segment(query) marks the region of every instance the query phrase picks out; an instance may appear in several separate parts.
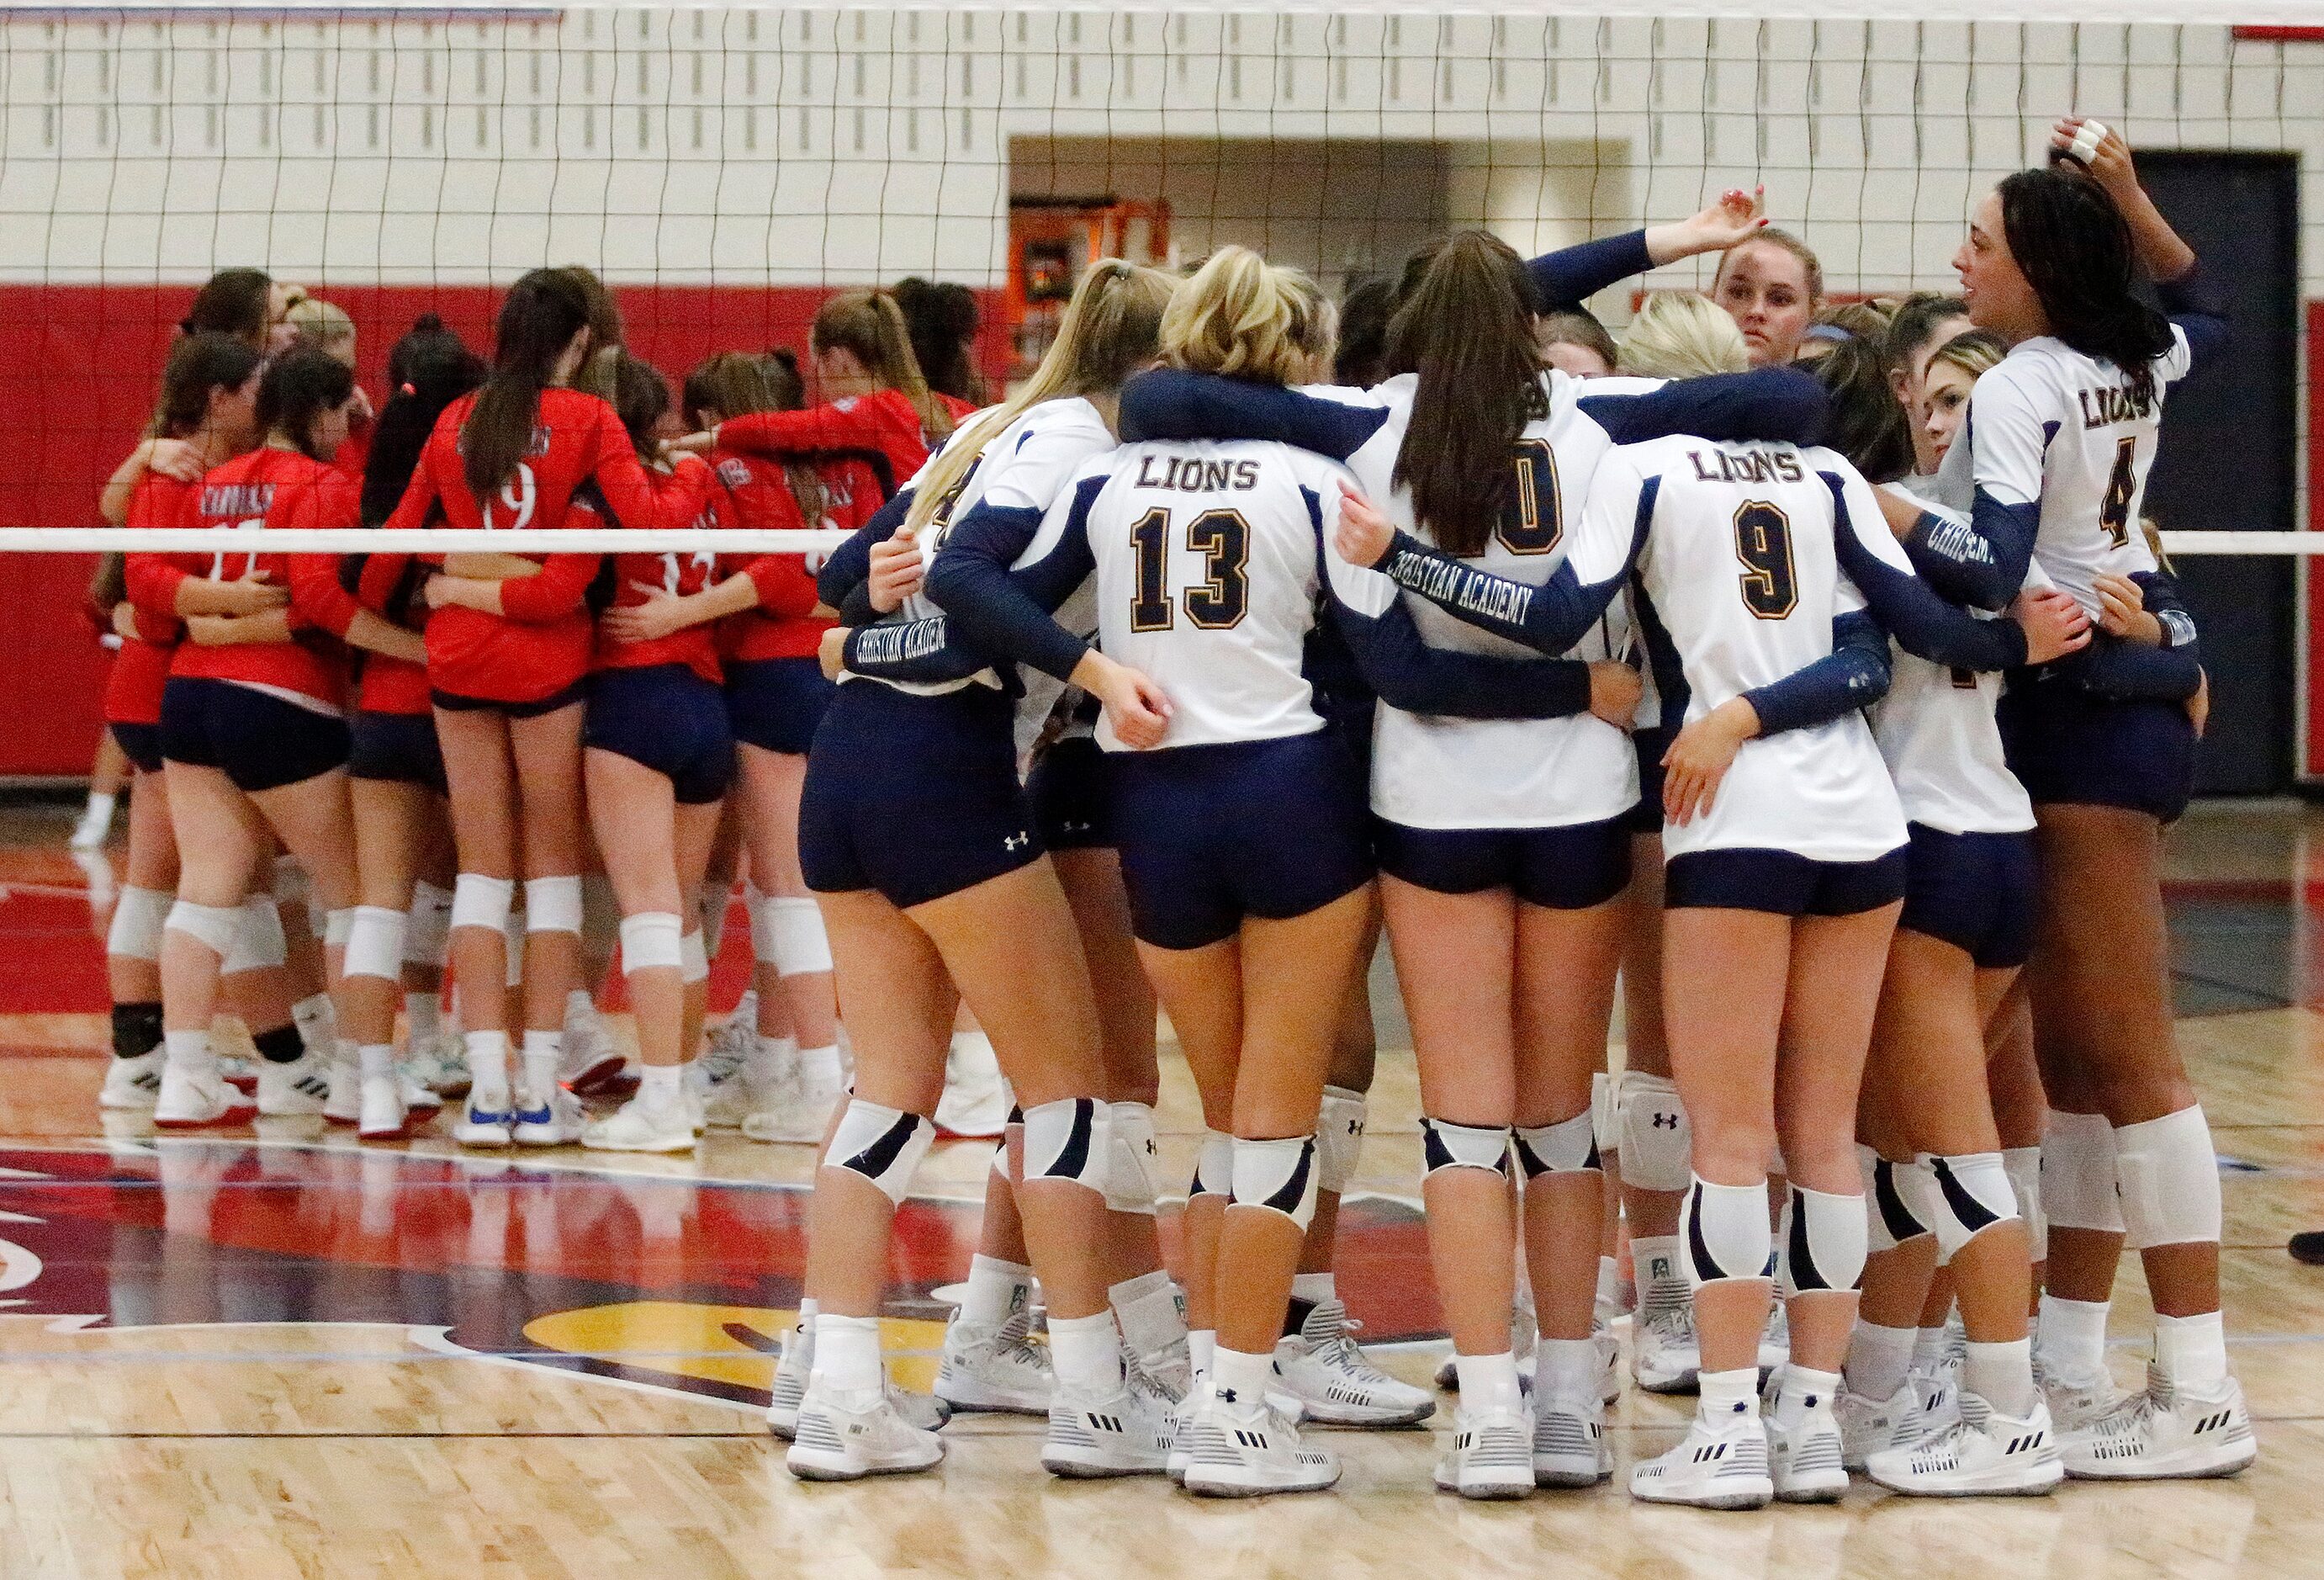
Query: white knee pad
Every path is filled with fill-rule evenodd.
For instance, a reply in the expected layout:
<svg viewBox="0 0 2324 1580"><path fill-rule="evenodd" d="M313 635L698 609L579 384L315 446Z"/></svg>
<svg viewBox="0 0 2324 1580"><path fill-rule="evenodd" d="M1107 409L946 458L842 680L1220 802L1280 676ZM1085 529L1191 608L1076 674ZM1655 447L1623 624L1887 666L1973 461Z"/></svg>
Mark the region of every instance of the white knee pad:
<svg viewBox="0 0 2324 1580"><path fill-rule="evenodd" d="M1860 1281L1867 1256L1868 1229L1866 1203L1862 1196L1820 1192L1792 1184L1786 1206L1784 1248L1781 1277L1784 1289L1793 1291L1845 1291L1854 1289Z"/></svg>
<svg viewBox="0 0 2324 1580"><path fill-rule="evenodd" d="M346 944L344 973L346 977L367 976L395 982L401 979L407 915L403 910L384 907L361 906L353 908L349 935Z"/></svg>
<svg viewBox="0 0 2324 1580"><path fill-rule="evenodd" d="M165 930L174 930L193 937L224 959L232 953L244 925L242 908L201 905L179 898L170 908L165 922Z"/></svg>
<svg viewBox="0 0 2324 1580"><path fill-rule="evenodd" d="M1882 1253L1930 1231L1918 1215L1910 1188L1910 1180L1899 1172L1911 1167L1881 1158L1874 1149L1858 1142L1857 1151L1868 1218L1868 1250Z"/></svg>
<svg viewBox="0 0 2324 1580"><path fill-rule="evenodd" d="M1586 1111L1555 1124L1539 1127L1518 1127L1513 1132L1517 1160L1527 1180L1547 1174L1600 1169L1601 1166L1595 1133L1594 1114Z"/></svg>
<svg viewBox="0 0 2324 1580"><path fill-rule="evenodd" d="M835 1128L822 1160L822 1166L849 1169L870 1180L896 1204L900 1206L915 1170L935 1139L935 1128L931 1119L859 1099L852 1099Z"/></svg>
<svg viewBox="0 0 2324 1580"><path fill-rule="evenodd" d="M684 968L680 918L669 912L643 912L623 918L619 929L624 975L652 967Z"/></svg>
<svg viewBox="0 0 2324 1580"><path fill-rule="evenodd" d="M1236 1137L1232 1142L1233 1205L1278 1212L1304 1232L1312 1220L1318 1187L1315 1137L1310 1136L1257 1140Z"/></svg>
<svg viewBox="0 0 2324 1580"><path fill-rule="evenodd" d="M163 931L174 898L171 892L125 885L119 892L108 928L106 951L111 956L158 962Z"/></svg>
<svg viewBox="0 0 2324 1580"><path fill-rule="evenodd" d="M227 951L221 964L221 974L229 975L253 970L283 966L287 957L287 943L275 898L269 894L262 893L247 897L241 907L234 947Z"/></svg>
<svg viewBox="0 0 2324 1580"><path fill-rule="evenodd" d="M447 952L454 894L423 880L415 882L404 935L403 957L406 965L441 967Z"/></svg>
<svg viewBox="0 0 2324 1580"><path fill-rule="evenodd" d="M1604 1070L1592 1073L1590 1106L1594 1141L1600 1153L1618 1152L1620 1149L1619 1109L1616 1077Z"/></svg>
<svg viewBox="0 0 2324 1580"><path fill-rule="evenodd" d="M1023 1111L1024 1178L1028 1182L1038 1179L1069 1181L1102 1194L1106 1189L1111 1161L1111 1108L1104 1101L1094 1097L1074 1097L1037 1104Z"/></svg>
<svg viewBox="0 0 2324 1580"><path fill-rule="evenodd" d="M1749 1186L1723 1186L1691 1177L1681 1209L1681 1231L1687 1248L1687 1259L1692 1280L1698 1284L1729 1279L1757 1279L1764 1276L1772 1246L1766 1181Z"/></svg>
<svg viewBox="0 0 2324 1580"><path fill-rule="evenodd" d="M1156 1210L1152 1167L1158 1157L1152 1107L1143 1103L1122 1101L1111 1104L1110 1147L1105 1191L1109 1211L1152 1216Z"/></svg>
<svg viewBox="0 0 2324 1580"><path fill-rule="evenodd" d="M2042 1194L2051 1226L2123 1234L2125 1224L2116 1181L2116 1132L2103 1115L2049 1111L2042 1147Z"/></svg>
<svg viewBox="0 0 2324 1580"><path fill-rule="evenodd" d="M2135 1252L2172 1244L2218 1242L2221 1236L2222 1207L2216 1154L2203 1109L2196 1104L2156 1119L2115 1128L2114 1140L2126 1247Z"/></svg>
<svg viewBox="0 0 2324 1580"><path fill-rule="evenodd" d="M356 907L342 907L326 912L321 938L327 947L345 948L351 935Z"/></svg>
<svg viewBox="0 0 2324 1580"><path fill-rule="evenodd" d="M1619 1082L1621 1149L1624 1181L1644 1189L1666 1192L1688 1189L1691 1178L1691 1127L1674 1083L1671 1078L1627 1070Z"/></svg>
<svg viewBox="0 0 2324 1580"><path fill-rule="evenodd" d="M687 984L706 981L709 974L708 955L703 933L697 929L682 934L680 940L680 956L681 981Z"/></svg>
<svg viewBox="0 0 2324 1580"><path fill-rule="evenodd" d="M1950 1156L1923 1154L1915 1160L1930 1172L1932 1187L1927 1197L1941 1256L1948 1263L1975 1235L1996 1224L2018 1218L2018 1208L2001 1153L1995 1151Z"/></svg>
<svg viewBox="0 0 2324 1580"><path fill-rule="evenodd" d="M1210 1195L1231 1198L1233 1194L1233 1138L1227 1132L1208 1131L1198 1152L1195 1172L1188 1196Z"/></svg>
<svg viewBox="0 0 2324 1580"><path fill-rule="evenodd" d="M2021 1217L2027 1227L2031 1261L2037 1265L2047 1260L2047 1221L2041 1195L2041 1150L2038 1146L2006 1149L2001 1156Z"/></svg>
<svg viewBox="0 0 2324 1580"><path fill-rule="evenodd" d="M272 893L282 903L306 905L309 899L309 885L307 873L295 857L286 853L275 857L272 866Z"/></svg>
<svg viewBox="0 0 2324 1580"><path fill-rule="evenodd" d="M470 926L506 933L515 890L513 880L463 872L457 875L448 918L450 930Z"/></svg>
<svg viewBox="0 0 2324 1580"><path fill-rule="evenodd" d="M1511 1133L1507 1127L1479 1127L1462 1125L1424 1116L1420 1122L1424 1145L1424 1179L1446 1169L1465 1169L1483 1170L1507 1176Z"/></svg>
<svg viewBox="0 0 2324 1580"><path fill-rule="evenodd" d="M1329 1085L1323 1090L1318 1118L1316 1138L1317 1188L1335 1194L1342 1193L1353 1178L1367 1122L1368 1100L1365 1095Z"/></svg>
<svg viewBox="0 0 2324 1580"><path fill-rule="evenodd" d="M753 920L754 950L763 930L769 948L760 958L772 962L779 977L829 973L833 967L827 937L816 901L806 896L762 896Z"/></svg>
<svg viewBox="0 0 2324 1580"><path fill-rule="evenodd" d="M582 884L579 875L555 875L525 880L524 904L527 933L565 932L579 936L583 923Z"/></svg>

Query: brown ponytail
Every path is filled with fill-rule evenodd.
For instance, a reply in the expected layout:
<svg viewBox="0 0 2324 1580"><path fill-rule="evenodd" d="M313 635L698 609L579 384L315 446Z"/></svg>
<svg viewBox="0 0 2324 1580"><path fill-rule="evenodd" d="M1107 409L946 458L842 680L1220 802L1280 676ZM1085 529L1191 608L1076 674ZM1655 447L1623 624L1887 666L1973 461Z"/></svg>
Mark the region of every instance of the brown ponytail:
<svg viewBox="0 0 2324 1580"><path fill-rule="evenodd" d="M948 408L930 391L913 351L905 319L890 291L860 287L838 292L826 300L813 318L810 344L817 353L844 348L853 355L880 385L903 393L919 416L924 432L932 448L950 436L955 424Z"/></svg>
<svg viewBox="0 0 2324 1580"><path fill-rule="evenodd" d="M541 394L553 376L558 360L590 319L587 294L566 269L541 269L526 273L510 291L496 321L494 360L492 372L463 424L460 437L466 481L478 506L485 508L527 456L538 417Z"/></svg>

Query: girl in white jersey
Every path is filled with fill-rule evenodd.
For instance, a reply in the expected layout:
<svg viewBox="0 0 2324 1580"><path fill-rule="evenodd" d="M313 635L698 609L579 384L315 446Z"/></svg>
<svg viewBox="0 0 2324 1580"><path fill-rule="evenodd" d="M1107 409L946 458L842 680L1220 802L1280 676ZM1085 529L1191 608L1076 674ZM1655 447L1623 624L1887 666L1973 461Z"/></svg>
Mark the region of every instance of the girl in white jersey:
<svg viewBox="0 0 2324 1580"><path fill-rule="evenodd" d="M2030 975L2039 1053L2054 1115L2043 1148L2053 1222L2041 1340L2069 1474L2116 1478L2234 1474L2256 1455L2239 1388L2227 1372L2218 1300L2219 1190L2208 1125L2173 1042L2158 867L2161 828L2182 810L2191 784L2192 721L2169 702L2112 698L2044 674L2010 689L1999 714L2011 764L2034 805L2044 877L2043 916ZM2090 122L2063 121L2052 137L2062 164L2012 175L1979 204L1957 263L1973 320L2011 343L2011 354L1977 384L1966 436L1949 458L1970 468L1968 526L1924 521L1911 536L1925 574L1950 573L1960 591L1989 607L2015 589L2032 561L2097 615L2101 576L2143 579L2156 568L2137 526L2167 386L2225 338L2226 323L2205 296L2195 257L2144 194L2122 139ZM2143 1256L2158 1315L2152 1386L2116 1404L2107 1389L2101 1349L2116 1252L2125 1237ZM2152 275L2172 319L2144 306L2131 291L2136 265ZM2161 630L2172 647L2192 641L2191 624L2166 614Z"/></svg>
<svg viewBox="0 0 2324 1580"><path fill-rule="evenodd" d="M1167 1400L1128 1386L1105 1285L1106 1189L1113 1155L1098 1022L1072 912L1040 844L1018 779L1010 697L984 661L948 680L909 684L857 678L842 686L816 732L801 799L801 867L823 910L857 1059L853 1094L834 1127L817 1173L799 1351L812 1351L807 1383L795 1403L779 1388L770 1424L792 1437L788 1465L806 1479L844 1479L933 1467L944 1452L936 1435L905 1418L883 1387L879 1326L892 1215L932 1138L954 1008L954 983L988 1034L1022 1102L1024 1160L1016 1205L1047 1297L1056 1381L1043 1464L1074 1477L1160 1472L1168 1443ZM911 592L919 573L908 545L972 493L1038 511L1063 473L1111 439L1095 403L1152 352L1163 293L1153 272L1106 267L1085 277L1048 357L1024 396L982 419L962 440L955 475L912 497L905 546L871 565L871 544L895 522L879 519L837 556L825 594L891 610ZM1117 675L1101 661L1088 678L1102 696Z"/></svg>

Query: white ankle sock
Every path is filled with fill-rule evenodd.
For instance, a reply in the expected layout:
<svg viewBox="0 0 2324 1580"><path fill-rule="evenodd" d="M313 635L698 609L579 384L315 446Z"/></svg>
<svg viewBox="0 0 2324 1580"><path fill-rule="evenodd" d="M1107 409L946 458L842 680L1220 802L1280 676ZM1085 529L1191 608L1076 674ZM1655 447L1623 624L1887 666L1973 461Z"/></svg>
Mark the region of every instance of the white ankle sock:
<svg viewBox="0 0 2324 1580"><path fill-rule="evenodd" d="M1213 1397L1241 1409L1262 1406L1273 1378L1273 1353L1251 1354L1217 1346L1213 1353L1210 1372Z"/></svg>
<svg viewBox="0 0 2324 1580"><path fill-rule="evenodd" d="M1596 1307L1610 1310L1614 1308L1619 1298L1618 1262L1616 1257L1601 1254L1599 1259L1594 1300Z"/></svg>
<svg viewBox="0 0 2324 1580"><path fill-rule="evenodd" d="M2173 1383L2208 1387L2222 1381L2227 1377L2222 1314L2214 1312L2181 1317L2156 1315L2154 1357L2160 1372Z"/></svg>
<svg viewBox="0 0 2324 1580"><path fill-rule="evenodd" d="M300 1000L292 1006L291 1014L302 1042L310 1057L327 1060L333 1057L336 1033L332 1003L327 993L316 993Z"/></svg>
<svg viewBox="0 0 2324 1580"><path fill-rule="evenodd" d="M1122 1375L1120 1340L1110 1311L1104 1310L1081 1318L1049 1317L1047 1329L1055 1374L1060 1386L1101 1397L1111 1396L1120 1386Z"/></svg>
<svg viewBox="0 0 2324 1580"><path fill-rule="evenodd" d="M772 1086L781 1079L787 1067L796 1062L798 1056L797 1042L789 1038L754 1034L752 1045L745 1058L743 1074L752 1089L761 1090Z"/></svg>
<svg viewBox="0 0 2324 1580"><path fill-rule="evenodd" d="M1158 1355L1188 1336L1183 1295L1164 1270L1156 1270L1109 1287L1108 1297L1129 1351L1142 1359Z"/></svg>
<svg viewBox="0 0 2324 1580"><path fill-rule="evenodd" d="M523 1084L528 1095L545 1102L557 1087L562 1056L562 1035L559 1031L528 1029L523 1034L522 1053Z"/></svg>
<svg viewBox="0 0 2324 1580"><path fill-rule="evenodd" d="M1336 1299L1335 1274L1331 1270L1296 1274L1291 1285L1290 1298L1314 1304L1320 1304Z"/></svg>
<svg viewBox="0 0 2324 1580"><path fill-rule="evenodd" d="M214 1058L208 1031L203 1030L164 1030L165 1065L191 1068L208 1068L214 1066Z"/></svg>
<svg viewBox="0 0 2324 1580"><path fill-rule="evenodd" d="M1862 1398L1882 1401L1893 1396L1905 1379L1913 1355L1916 1330L1871 1324L1859 1318L1854 1326L1844 1371L1849 1390Z"/></svg>
<svg viewBox="0 0 2324 1580"><path fill-rule="evenodd" d="M1935 1326L1916 1328L1911 1361L1911 1369L1926 1373L1933 1371L1943 1359L1948 1347L1945 1327L1941 1324Z"/></svg>
<svg viewBox="0 0 2324 1580"><path fill-rule="evenodd" d="M1477 1355L1456 1354L1455 1361L1462 1408L1479 1412L1491 1410L1514 1411L1520 1408L1522 1398L1515 1357L1510 1352Z"/></svg>
<svg viewBox="0 0 2324 1580"><path fill-rule="evenodd" d="M1536 1394L1553 1393L1565 1397L1597 1397L1599 1365L1598 1344L1591 1339L1557 1339L1544 1335L1538 1338L1535 1349Z"/></svg>
<svg viewBox="0 0 2324 1580"><path fill-rule="evenodd" d="M2030 1412L2034 1393L2031 1365L2030 1339L2000 1343L1968 1342L1962 1381L1964 1390L1982 1399L2004 1415L2021 1419Z"/></svg>
<svg viewBox="0 0 2324 1580"><path fill-rule="evenodd" d="M1034 1275L1030 1267L980 1254L973 1254L961 1308L962 1319L987 1328L997 1327L1026 1306Z"/></svg>
<svg viewBox="0 0 2324 1580"><path fill-rule="evenodd" d="M490 1093L504 1098L509 1091L509 1040L506 1033L495 1030L472 1030L465 1033L463 1040L472 1084L479 1094ZM494 1104L478 1104L482 1106L498 1106Z"/></svg>
<svg viewBox="0 0 2324 1580"><path fill-rule="evenodd" d="M1776 1413L1781 1419L1792 1421L1817 1404L1829 1405L1839 1391L1840 1381L1840 1374L1794 1365L1786 1365L1777 1400Z"/></svg>
<svg viewBox="0 0 2324 1580"><path fill-rule="evenodd" d="M641 1067L639 1095L650 1105L659 1107L679 1101L681 1081L684 1067L680 1065L659 1066L646 1065Z"/></svg>
<svg viewBox="0 0 2324 1580"><path fill-rule="evenodd" d="M1194 1372L1205 1375L1209 1372L1215 1352L1215 1330L1190 1330L1187 1335L1189 1352L1190 1368Z"/></svg>
<svg viewBox="0 0 2324 1580"><path fill-rule="evenodd" d="M2047 1376L2080 1381L2105 1373L2105 1344L2109 1303L2066 1299L2045 1293L2042 1296L2034 1344Z"/></svg>
<svg viewBox="0 0 2324 1580"><path fill-rule="evenodd" d="M593 996L586 989L569 990L567 997L564 1020L567 1025L586 1021L595 1014L596 1011Z"/></svg>
<svg viewBox="0 0 2324 1580"><path fill-rule="evenodd" d="M1717 1372L1703 1371L1698 1373L1699 1389L1698 1414L1707 1421L1722 1422L1730 1415L1757 1412L1758 1375L1756 1365L1728 1372Z"/></svg>
<svg viewBox="0 0 2324 1580"><path fill-rule="evenodd" d="M885 1382L881 1366L880 1320L875 1317L851 1317L834 1314L817 1314L815 1326L815 1354L812 1376L828 1388L847 1394L878 1393Z"/></svg>
<svg viewBox="0 0 2324 1580"><path fill-rule="evenodd" d="M802 1048L798 1054L798 1067L803 1078L815 1089L825 1093L836 1093L844 1085L844 1076L837 1044L818 1048Z"/></svg>
<svg viewBox="0 0 2324 1580"><path fill-rule="evenodd" d="M394 1049L392 1045L381 1044L358 1047L357 1060L362 1076L367 1079L378 1076L387 1076L393 1073Z"/></svg>

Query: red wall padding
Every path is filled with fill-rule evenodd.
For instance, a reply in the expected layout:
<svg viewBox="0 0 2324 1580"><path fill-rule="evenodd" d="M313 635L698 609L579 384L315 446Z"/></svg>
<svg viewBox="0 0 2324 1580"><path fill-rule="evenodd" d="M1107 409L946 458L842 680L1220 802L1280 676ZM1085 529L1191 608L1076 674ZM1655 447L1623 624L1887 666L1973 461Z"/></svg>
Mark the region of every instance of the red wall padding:
<svg viewBox="0 0 2324 1580"><path fill-rule="evenodd" d="M100 525L95 503L104 482L143 430L171 335L191 299L192 286L0 286L0 412L5 412L6 439L0 443L0 527ZM92 557L0 552L0 776L85 773L97 738L104 659L83 610ZM793 346L804 356L810 319L828 291L807 287L668 286L617 288L631 346L676 381L714 351ZM381 402L385 354L420 312L433 311L485 353L499 292L487 286L330 285L315 288L347 311L358 326L363 383ZM1007 338L997 292L985 297L984 366L997 370Z"/></svg>

